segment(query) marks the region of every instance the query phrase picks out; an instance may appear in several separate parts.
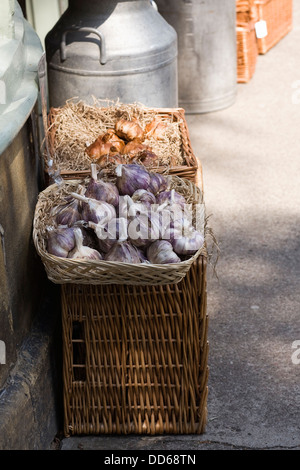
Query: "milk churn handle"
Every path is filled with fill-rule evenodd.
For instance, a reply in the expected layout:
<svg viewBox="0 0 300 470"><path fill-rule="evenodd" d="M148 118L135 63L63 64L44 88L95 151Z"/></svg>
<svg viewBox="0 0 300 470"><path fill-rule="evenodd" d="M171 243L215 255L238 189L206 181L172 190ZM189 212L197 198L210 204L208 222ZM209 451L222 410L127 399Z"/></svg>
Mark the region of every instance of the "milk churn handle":
<svg viewBox="0 0 300 470"><path fill-rule="evenodd" d="M103 66L107 61L106 56L106 52L105 41L103 36L101 32L95 28L89 27L72 27L67 30L64 31L62 35L60 47L61 51L61 60L66 60L67 55L66 52L66 39L67 33L74 31L85 32L87 32L95 34L99 37L100 41L99 47L100 49L100 62Z"/></svg>

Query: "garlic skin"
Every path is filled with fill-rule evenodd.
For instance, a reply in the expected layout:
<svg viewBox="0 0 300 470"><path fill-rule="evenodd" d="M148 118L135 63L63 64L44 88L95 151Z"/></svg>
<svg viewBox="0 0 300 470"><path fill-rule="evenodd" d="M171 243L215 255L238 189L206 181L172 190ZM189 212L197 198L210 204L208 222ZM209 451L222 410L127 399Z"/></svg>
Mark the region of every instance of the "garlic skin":
<svg viewBox="0 0 300 470"><path fill-rule="evenodd" d="M115 173L117 177L116 185L121 195L127 195L132 196L135 191L139 189L147 189L150 183L150 175L148 171L140 165L134 164L128 164L122 165L123 164L116 166Z"/></svg>
<svg viewBox="0 0 300 470"><path fill-rule="evenodd" d="M168 182L166 178L162 175L158 173L151 173L150 171L150 183L147 191L151 191L154 195L156 195L161 192L167 190L168 184Z"/></svg>
<svg viewBox="0 0 300 470"><path fill-rule="evenodd" d="M193 228L191 228L188 234L184 235L185 236L180 236L179 231L176 235L176 231L174 231L171 242L174 252L180 255L193 255L203 246L204 242L204 236Z"/></svg>
<svg viewBox="0 0 300 470"><path fill-rule="evenodd" d="M82 215L82 219L87 222L91 221L92 222L97 223L106 221L107 222L116 216L116 210L114 206L104 201L99 201L95 199L80 195L76 193L71 193L73 197L78 199L83 202Z"/></svg>
<svg viewBox="0 0 300 470"><path fill-rule="evenodd" d="M159 205L165 203L169 205L173 204L177 204L183 209L185 208L184 207L187 203L185 198L179 193L173 189L171 190L167 190L162 192L158 194L156 198L157 202Z"/></svg>
<svg viewBox="0 0 300 470"><path fill-rule="evenodd" d="M107 261L123 262L133 264L138 264L142 262L139 254L137 250L132 246L130 242L126 241L117 241L105 256L104 259Z"/></svg>
<svg viewBox="0 0 300 470"><path fill-rule="evenodd" d="M137 202L141 203L146 206L150 208L150 207L152 204L156 204L156 199L153 193L148 191L144 189L138 189L133 193L131 197L133 202Z"/></svg>
<svg viewBox="0 0 300 470"><path fill-rule="evenodd" d="M91 163L91 180L90 180L84 195L89 198L95 199L101 201L107 202L115 207L119 204L119 192L115 184L101 180L98 180L97 173L97 165Z"/></svg>
<svg viewBox="0 0 300 470"><path fill-rule="evenodd" d="M117 241L126 241L128 237L127 227L129 222L124 218L112 218L108 223L104 225L101 223L96 224L92 222L89 222L89 226L93 229L98 239L98 244L101 252L107 253Z"/></svg>
<svg viewBox="0 0 300 470"><path fill-rule="evenodd" d="M51 254L59 257L66 258L68 257L68 253L75 247L74 229L66 226L62 226L56 227L51 226L47 228L47 251Z"/></svg>
<svg viewBox="0 0 300 470"><path fill-rule="evenodd" d="M81 207L80 202L71 198L65 198L69 201L64 204L61 204L55 207L51 211L51 215L54 221L57 226L62 225L66 225L70 227L75 223L82 220L81 211Z"/></svg>
<svg viewBox="0 0 300 470"><path fill-rule="evenodd" d="M102 256L99 251L96 250L87 246L83 246L83 236L82 232L80 228L75 228L74 230L75 242L75 247L73 250L69 252L68 257L68 258L78 260L103 260Z"/></svg>
<svg viewBox="0 0 300 470"><path fill-rule="evenodd" d="M157 240L150 245L147 249L147 258L151 264L165 264L178 263L182 261L177 254L173 250L172 244L168 241L164 240Z"/></svg>

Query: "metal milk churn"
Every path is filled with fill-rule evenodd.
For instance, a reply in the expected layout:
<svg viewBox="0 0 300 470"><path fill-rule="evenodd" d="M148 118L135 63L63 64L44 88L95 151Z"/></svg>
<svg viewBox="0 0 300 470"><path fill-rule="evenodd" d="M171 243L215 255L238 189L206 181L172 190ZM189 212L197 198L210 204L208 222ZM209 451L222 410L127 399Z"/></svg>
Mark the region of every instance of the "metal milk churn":
<svg viewBox="0 0 300 470"><path fill-rule="evenodd" d="M177 33L157 11L148 0L69 0L69 7L45 38L45 45L48 68L49 104L54 107L63 106L67 99L77 98L91 105L93 97L103 100L118 100L123 103L132 103L137 102L150 107L178 107Z"/></svg>
<svg viewBox="0 0 300 470"><path fill-rule="evenodd" d="M159 12L176 31L178 36L178 83L179 105L185 109L187 113L203 113L218 110L232 105L236 97L237 88L236 25L236 0L155 0Z"/></svg>

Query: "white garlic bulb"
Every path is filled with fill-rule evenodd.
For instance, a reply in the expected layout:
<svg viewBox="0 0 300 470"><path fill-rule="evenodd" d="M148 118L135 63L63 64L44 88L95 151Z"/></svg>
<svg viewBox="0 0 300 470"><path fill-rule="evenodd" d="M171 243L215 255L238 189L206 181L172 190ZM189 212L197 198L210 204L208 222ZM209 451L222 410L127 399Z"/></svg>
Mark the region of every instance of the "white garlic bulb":
<svg viewBox="0 0 300 470"><path fill-rule="evenodd" d="M69 251L68 258L69 258L77 260L102 260L102 256L98 250L83 245L83 236L82 232L80 228L75 228L74 230L75 242L76 244L74 249L70 252Z"/></svg>
<svg viewBox="0 0 300 470"><path fill-rule="evenodd" d="M152 243L147 249L147 257L150 263L155 264L161 264L178 263L182 261L177 254L173 250L172 244L168 241L164 240L159 240Z"/></svg>

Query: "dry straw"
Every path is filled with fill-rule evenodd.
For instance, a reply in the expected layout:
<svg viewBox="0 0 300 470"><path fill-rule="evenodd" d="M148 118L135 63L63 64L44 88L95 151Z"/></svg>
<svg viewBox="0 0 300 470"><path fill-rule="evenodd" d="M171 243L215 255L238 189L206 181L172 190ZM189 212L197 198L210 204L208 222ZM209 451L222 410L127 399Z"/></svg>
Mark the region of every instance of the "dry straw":
<svg viewBox="0 0 300 470"><path fill-rule="evenodd" d="M98 136L105 133L108 128L113 128L118 119L128 119L137 118L144 130L146 125L150 123L157 114L155 111L138 104L122 104L114 103L104 107L102 102L96 101L93 106L87 104L83 102L68 101L63 107L50 110L50 125L48 131L50 135L52 147L55 151L55 158L57 167L61 170L81 170L89 168L91 161L85 151L86 147L94 142ZM172 121L172 116L165 115L162 119L168 124L164 138L159 141L152 137L146 138L144 143L152 148L153 152L157 154L162 165L169 165L171 155L173 167L184 163L184 156L182 155L180 133L180 121Z"/></svg>
<svg viewBox="0 0 300 470"><path fill-rule="evenodd" d="M174 174L189 179L197 184L202 184L202 173L201 166L193 153L183 109L179 108L172 108L150 109L138 103L132 104L124 104L116 102L94 100L94 105L89 105L83 102L73 99L66 102L64 106L50 109L48 120L49 126L46 132L49 146L51 162L64 179L82 178L89 173L91 161L86 152L86 147L98 137L114 126L118 119L122 118L131 120L134 116L138 119L143 128L158 115L167 125L166 131L163 138L158 140L152 137L146 138L144 144L148 145L157 156L159 164L156 168L157 172ZM46 175L49 171L49 163L47 153L44 157ZM125 162L129 156L124 155Z"/></svg>
<svg viewBox="0 0 300 470"><path fill-rule="evenodd" d="M47 226L51 224L50 214L53 208L62 202L67 195L77 190L79 186L86 186L88 179L84 181L66 181L61 185L51 185L40 193L35 211L33 231L33 238L36 249L42 260L49 279L53 282L59 284L115 284L138 285L161 285L177 283L181 281L189 270L191 266L200 255L206 253L206 243L192 256L180 263L164 264L132 264L120 262L85 260L77 260L58 257L47 253ZM202 192L198 186L187 180L174 176L170 178L170 188L174 189L185 197L187 204L192 204L193 216L193 224L196 224L196 218L202 217L205 225L205 210ZM199 207L203 214L199 214Z"/></svg>

